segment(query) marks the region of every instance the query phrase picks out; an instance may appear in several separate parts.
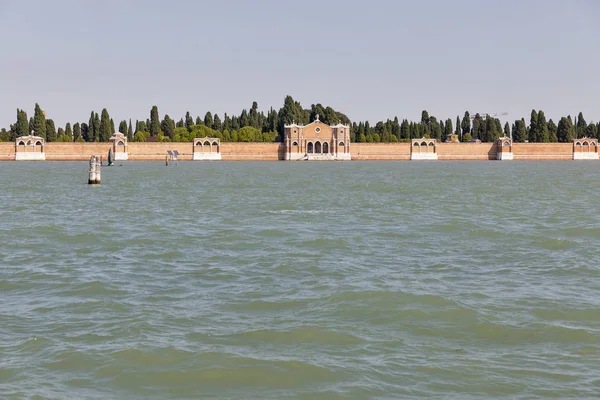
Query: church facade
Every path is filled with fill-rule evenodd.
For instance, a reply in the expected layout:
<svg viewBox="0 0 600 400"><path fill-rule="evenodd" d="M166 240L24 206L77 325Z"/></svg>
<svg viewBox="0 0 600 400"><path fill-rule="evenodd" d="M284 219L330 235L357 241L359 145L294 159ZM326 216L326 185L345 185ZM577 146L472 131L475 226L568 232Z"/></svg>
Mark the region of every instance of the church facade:
<svg viewBox="0 0 600 400"><path fill-rule="evenodd" d="M299 125L294 123L284 126L284 132L285 160L317 160L321 161L346 160L351 160L350 143L350 127L347 125L339 124L330 126L320 121L317 114L315 121L307 125Z"/></svg>

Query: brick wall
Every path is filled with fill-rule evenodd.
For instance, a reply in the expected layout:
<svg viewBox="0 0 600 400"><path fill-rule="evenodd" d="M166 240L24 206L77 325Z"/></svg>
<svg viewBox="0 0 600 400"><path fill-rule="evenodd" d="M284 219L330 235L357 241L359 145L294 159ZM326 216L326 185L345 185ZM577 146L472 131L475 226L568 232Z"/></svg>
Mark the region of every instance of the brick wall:
<svg viewBox="0 0 600 400"><path fill-rule="evenodd" d="M256 143L234 142L229 142L225 143L221 143L221 154L223 160L262 160L269 161L284 160L284 145L281 143Z"/></svg>
<svg viewBox="0 0 600 400"><path fill-rule="evenodd" d="M15 146L14 142L0 142L0 161L3 161L14 160L15 156Z"/></svg>
<svg viewBox="0 0 600 400"><path fill-rule="evenodd" d="M573 146L572 143L513 143L513 152L514 160L572 160L572 150Z"/></svg>
<svg viewBox="0 0 600 400"><path fill-rule="evenodd" d="M438 143L437 148L438 160L496 160L496 147L495 143Z"/></svg>
<svg viewBox="0 0 600 400"><path fill-rule="evenodd" d="M241 143L221 142L222 160L281 160L284 156L284 148L282 143ZM45 144L46 160L89 160L91 155L101 155L105 160L112 143L64 143L54 142ZM352 160L410 160L410 143L351 143ZM572 143L513 143L514 160L572 160ZM439 143L437 147L438 159L443 160L481 160L496 159L496 145L489 143ZM164 160L168 150L177 150L181 155L179 160L192 160L193 143L141 143L133 142L128 144L129 160ZM0 161L14 160L15 145L11 142L0 142Z"/></svg>
<svg viewBox="0 0 600 400"><path fill-rule="evenodd" d="M350 148L352 160L410 160L410 143L351 143Z"/></svg>

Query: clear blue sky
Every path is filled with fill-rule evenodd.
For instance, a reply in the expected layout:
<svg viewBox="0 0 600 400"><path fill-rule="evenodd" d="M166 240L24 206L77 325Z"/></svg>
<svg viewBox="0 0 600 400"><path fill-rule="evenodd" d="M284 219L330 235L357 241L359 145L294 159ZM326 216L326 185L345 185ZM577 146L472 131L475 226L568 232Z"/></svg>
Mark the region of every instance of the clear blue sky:
<svg viewBox="0 0 600 400"><path fill-rule="evenodd" d="M467 110L474 112L509 112L508 120L524 117L528 120L532 108L544 110L548 119L582 111L588 122L600 120L600 2L593 0L503 0L493 1L311 0L297 1L275 0L162 1L152 0L93 1L79 0L0 0L0 41L3 54L0 63L0 127L7 127L16 120L16 108L24 108L30 117L37 101L59 127L68 122L86 122L92 109L99 113L105 106L117 124L121 119L147 119L152 105L158 105L161 118L165 113L177 120L189 110L194 116L207 112L237 114L257 100L260 110L279 109L288 93L306 107L319 102L346 113L353 121L398 118L419 119L423 108L439 118L453 118Z"/></svg>

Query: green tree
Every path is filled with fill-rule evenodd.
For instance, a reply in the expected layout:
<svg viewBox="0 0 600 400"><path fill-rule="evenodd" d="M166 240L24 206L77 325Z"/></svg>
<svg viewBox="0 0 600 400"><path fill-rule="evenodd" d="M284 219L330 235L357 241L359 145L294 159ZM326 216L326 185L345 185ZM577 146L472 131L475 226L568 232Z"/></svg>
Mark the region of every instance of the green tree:
<svg viewBox="0 0 600 400"><path fill-rule="evenodd" d="M597 138L598 136L598 127L595 123L591 123L587 126L586 135L589 138Z"/></svg>
<svg viewBox="0 0 600 400"><path fill-rule="evenodd" d="M189 130L187 131L191 130L191 129L194 124L193 118L191 116L189 111L187 111L185 117L185 127Z"/></svg>
<svg viewBox="0 0 600 400"><path fill-rule="evenodd" d="M115 126L114 122L112 118L110 118L110 135L114 134L115 132Z"/></svg>
<svg viewBox="0 0 600 400"><path fill-rule="evenodd" d="M160 131L160 121L158 111L158 109L156 105L154 105L151 110L150 117L150 121L149 132L151 136L157 136Z"/></svg>
<svg viewBox="0 0 600 400"><path fill-rule="evenodd" d="M463 117L461 125L462 133L463 137L466 134L471 132L471 122L470 113L467 111L466 111Z"/></svg>
<svg viewBox="0 0 600 400"><path fill-rule="evenodd" d="M134 133L133 135L132 122L130 118L129 121L127 132L127 137L128 141L133 141Z"/></svg>
<svg viewBox="0 0 600 400"><path fill-rule="evenodd" d="M111 131L111 121L110 117L106 108L104 108L101 113L100 122L99 132L99 136L98 140L101 142L108 142L112 134Z"/></svg>
<svg viewBox="0 0 600 400"><path fill-rule="evenodd" d="M407 119L404 119L401 124L400 129L400 139L402 139L406 141L410 139L410 125Z"/></svg>
<svg viewBox="0 0 600 400"><path fill-rule="evenodd" d="M574 136L574 128L570 117L562 117L559 122L557 129L557 136L558 142L565 143L569 143L573 140Z"/></svg>
<svg viewBox="0 0 600 400"><path fill-rule="evenodd" d="M82 139L81 127L79 123L75 123L73 126L73 141L79 141L81 137Z"/></svg>
<svg viewBox="0 0 600 400"><path fill-rule="evenodd" d="M55 142L57 139L57 134L54 121L51 119L46 119L46 141L49 142Z"/></svg>
<svg viewBox="0 0 600 400"><path fill-rule="evenodd" d="M550 119L547 124L548 133L549 141L550 142L554 143L558 141L557 132L558 129L556 124L554 123L552 119Z"/></svg>
<svg viewBox="0 0 600 400"><path fill-rule="evenodd" d="M504 130L503 133L504 137L511 137L511 133L510 126L508 122L506 122L504 126Z"/></svg>
<svg viewBox="0 0 600 400"><path fill-rule="evenodd" d="M472 136L473 138L482 140L484 139L480 136L485 128L485 124L482 117L477 113L474 118L473 121L472 132Z"/></svg>
<svg viewBox="0 0 600 400"><path fill-rule="evenodd" d="M536 136L536 142L548 143L549 141L549 132L544 112L541 109L538 113L537 123L536 125L537 129Z"/></svg>
<svg viewBox="0 0 600 400"><path fill-rule="evenodd" d="M258 107L258 106L256 101L254 101L248 115L248 125L258 129L260 128L259 122Z"/></svg>
<svg viewBox="0 0 600 400"><path fill-rule="evenodd" d="M513 131L513 141L521 143L526 141L527 139L526 125L524 119L520 119L522 120L516 120L515 123L515 128Z"/></svg>
<svg viewBox="0 0 600 400"><path fill-rule="evenodd" d="M455 135L462 141L460 118L458 115L456 118Z"/></svg>
<svg viewBox="0 0 600 400"><path fill-rule="evenodd" d="M200 125L204 123L203 122L201 118L199 117L201 116L197 116L196 119L195 123L196 125Z"/></svg>
<svg viewBox="0 0 600 400"><path fill-rule="evenodd" d="M587 124L583 116L582 112L581 111L578 115L576 122L576 138L581 138L585 136L587 131Z"/></svg>
<svg viewBox="0 0 600 400"><path fill-rule="evenodd" d="M170 139L174 139L175 125L175 121L168 116L170 115L165 115L164 119L161 122L161 129L164 135L169 137Z"/></svg>
<svg viewBox="0 0 600 400"><path fill-rule="evenodd" d="M219 118L218 114L215 114L214 117L213 126L212 124L212 129L216 131L222 131L222 123L220 118Z"/></svg>
<svg viewBox="0 0 600 400"><path fill-rule="evenodd" d="M100 132L101 120L98 113L94 113L93 124L94 130L93 128L94 136L94 141L99 143L100 139Z"/></svg>
<svg viewBox="0 0 600 400"><path fill-rule="evenodd" d="M445 126L444 138L449 138L453 134L453 130L452 121L449 117L446 121Z"/></svg>
<svg viewBox="0 0 600 400"><path fill-rule="evenodd" d="M127 128L128 130L127 122L126 120L122 120L119 124L119 129L118 131L123 134L127 134Z"/></svg>
<svg viewBox="0 0 600 400"><path fill-rule="evenodd" d="M36 103L34 113L33 130L33 134L37 136L41 137L45 139L46 137L46 119L43 111L40 107L38 103Z"/></svg>
<svg viewBox="0 0 600 400"><path fill-rule="evenodd" d="M205 115L204 120L204 125L205 125L210 128L213 126L213 119L212 114L209 110Z"/></svg>
<svg viewBox="0 0 600 400"><path fill-rule="evenodd" d="M538 116L537 111L534 109L531 111L530 122L528 137L528 141L531 142L536 142L539 136L538 129Z"/></svg>
<svg viewBox="0 0 600 400"><path fill-rule="evenodd" d="M69 136L71 141L73 140L73 133L71 125L68 121L66 124L65 131L65 135Z"/></svg>
<svg viewBox="0 0 600 400"><path fill-rule="evenodd" d="M27 136L30 134L29 123L27 115L25 111L23 110L17 109L17 121L15 126L16 134L17 137L23 136Z"/></svg>

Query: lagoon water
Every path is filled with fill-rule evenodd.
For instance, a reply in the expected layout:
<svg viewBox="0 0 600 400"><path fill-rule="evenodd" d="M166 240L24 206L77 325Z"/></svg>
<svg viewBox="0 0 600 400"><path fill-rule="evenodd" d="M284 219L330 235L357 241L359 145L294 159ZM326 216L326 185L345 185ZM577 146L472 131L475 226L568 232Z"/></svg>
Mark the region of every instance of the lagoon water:
<svg viewBox="0 0 600 400"><path fill-rule="evenodd" d="M162 162L123 162L121 166L103 167L102 186L87 186L87 162L0 163L0 399L398 399L595 398L600 392L600 234L598 162L410 162L289 163L281 162L183 162L166 168Z"/></svg>

